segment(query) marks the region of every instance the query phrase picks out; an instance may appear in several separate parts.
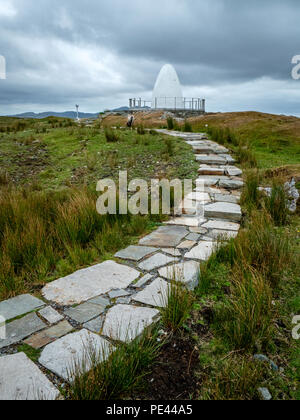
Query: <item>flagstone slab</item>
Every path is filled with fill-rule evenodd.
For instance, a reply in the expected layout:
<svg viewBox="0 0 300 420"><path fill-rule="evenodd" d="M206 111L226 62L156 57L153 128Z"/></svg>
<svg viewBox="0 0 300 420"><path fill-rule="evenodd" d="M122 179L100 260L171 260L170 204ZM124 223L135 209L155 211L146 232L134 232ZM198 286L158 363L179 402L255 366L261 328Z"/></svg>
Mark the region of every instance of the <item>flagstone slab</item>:
<svg viewBox="0 0 300 420"><path fill-rule="evenodd" d="M97 334L99 334L102 329L104 322L104 316L100 316L84 324L83 327L84 328L88 330Z"/></svg>
<svg viewBox="0 0 300 420"><path fill-rule="evenodd" d="M185 253L185 258L188 259L193 259L203 261L207 261L215 251L217 246L218 245L214 242L204 241L200 241L198 246L194 247L191 251L186 254Z"/></svg>
<svg viewBox="0 0 300 420"><path fill-rule="evenodd" d="M134 306L126 305L116 305L107 312L104 324L102 334L116 341L129 342L133 341L137 337L148 327L154 323L155 319L159 315L159 311L155 309Z"/></svg>
<svg viewBox="0 0 300 420"><path fill-rule="evenodd" d="M227 154L221 154L220 156L225 159L226 159L227 164L234 164L236 161L231 155Z"/></svg>
<svg viewBox="0 0 300 420"><path fill-rule="evenodd" d="M36 349L39 349L43 347L61 337L66 335L72 331L73 327L65 320L54 326L38 333L33 335L24 341L24 343Z"/></svg>
<svg viewBox="0 0 300 420"><path fill-rule="evenodd" d="M85 365L85 372L88 372L92 367L91 362L88 356L91 349L98 355L99 363L107 359L114 349L108 341L97 335L83 328L81 331L67 335L50 344L45 347L39 359L39 363L47 369L69 382L74 381L74 365L76 364L80 366Z"/></svg>
<svg viewBox="0 0 300 420"><path fill-rule="evenodd" d="M185 284L189 290L194 290L197 286L199 282L200 270L200 263L193 261L189 261L183 263L177 264L171 267L165 267L159 270L160 276L167 279L172 281L174 280Z"/></svg>
<svg viewBox="0 0 300 420"><path fill-rule="evenodd" d="M193 149L195 153L200 155L202 154L209 155L207 154L212 154L215 152L215 148L214 147L210 145L200 144L194 144L196 145L191 144L189 144L193 142L189 142L188 144L192 145Z"/></svg>
<svg viewBox="0 0 300 420"><path fill-rule="evenodd" d="M174 257L181 257L181 255L180 251L176 248L162 248L161 251Z"/></svg>
<svg viewBox="0 0 300 420"><path fill-rule="evenodd" d="M63 320L64 318L61 314L51 307L49 306L43 309L38 312L40 316L41 316L51 325L55 324Z"/></svg>
<svg viewBox="0 0 300 420"><path fill-rule="evenodd" d="M109 299L104 298L101 296L94 298L88 301L88 303L92 303L93 304L103 306L101 307L105 308L111 305Z"/></svg>
<svg viewBox="0 0 300 420"><path fill-rule="evenodd" d="M207 228L203 227L205 226L203 225L200 227L190 227L190 232L194 234L198 234L202 235L207 233L208 232Z"/></svg>
<svg viewBox="0 0 300 420"><path fill-rule="evenodd" d="M231 203L223 202L219 202L205 206L205 217L208 218L216 218L229 219L229 220L238 222L240 221L242 217L242 213L241 208L239 205Z"/></svg>
<svg viewBox="0 0 300 420"><path fill-rule="evenodd" d="M176 247L181 241L188 233L187 229L182 226L160 226L157 230L153 232L149 235L141 239L139 243L141 245L150 246L154 246L167 248L172 247Z"/></svg>
<svg viewBox="0 0 300 420"><path fill-rule="evenodd" d="M16 354L0 357L0 401L19 401L50 400L54 400L58 398L60 394L58 390L55 387L33 362L23 353L18 353Z"/></svg>
<svg viewBox="0 0 300 420"><path fill-rule="evenodd" d="M211 202L209 194L204 192L193 192L189 194L186 197L187 200L190 200L198 202Z"/></svg>
<svg viewBox="0 0 300 420"><path fill-rule="evenodd" d="M215 195L214 196L214 200L218 202L226 202L231 203L238 204L240 200L239 198L233 195L227 194L226 195L222 194L217 194Z"/></svg>
<svg viewBox="0 0 300 420"><path fill-rule="evenodd" d="M23 294L25 295L20 295L5 301L0 302L0 315L7 321L36 310L46 305L44 302L29 294Z"/></svg>
<svg viewBox="0 0 300 420"><path fill-rule="evenodd" d="M244 182L239 180L234 180L231 179L227 180L220 180L219 185L221 187L229 189L240 189L244 186Z"/></svg>
<svg viewBox="0 0 300 420"><path fill-rule="evenodd" d="M200 235L197 233L190 233L186 238L186 240L190 241L194 241L196 242L200 239ZM206 233L205 231L204 233Z"/></svg>
<svg viewBox="0 0 300 420"><path fill-rule="evenodd" d="M225 170L228 175L233 177L236 176L240 176L244 173L243 172L241 169L234 166L228 166L224 168L226 169Z"/></svg>
<svg viewBox="0 0 300 420"><path fill-rule="evenodd" d="M115 257L118 258L122 259L135 261L139 261L146 257L147 256L152 254L158 251L158 249L156 248L151 247L135 246L129 246L129 247L115 254Z"/></svg>
<svg viewBox="0 0 300 420"><path fill-rule="evenodd" d="M124 290L115 290L109 293L109 295L110 299L114 299L122 297L129 296L130 294Z"/></svg>
<svg viewBox="0 0 300 420"><path fill-rule="evenodd" d="M6 324L6 339L0 339L0 349L17 343L21 341L31 335L47 327L47 326L34 312L24 317L11 322L11 323Z"/></svg>
<svg viewBox="0 0 300 420"><path fill-rule="evenodd" d="M42 291L43 295L47 300L55 302L60 305L65 306L69 306L81 303L107 293L112 290L126 288L141 275L137 270L127 266L118 264L113 261L106 261L106 262L78 271L64 278L62 278L46 285Z"/></svg>
<svg viewBox="0 0 300 420"><path fill-rule="evenodd" d="M235 231L239 231L240 229L240 225L237 223L229 222L226 220L210 220L202 226L203 228L210 229L228 230Z"/></svg>
<svg viewBox="0 0 300 420"><path fill-rule="evenodd" d="M87 302L86 302L74 308L67 309L64 313L70 318L80 324L82 324L91 320L91 319L95 318L100 315L105 311L105 307Z"/></svg>
<svg viewBox="0 0 300 420"><path fill-rule="evenodd" d="M203 164L218 165L222 165L227 163L227 159L226 158L221 156L222 155L196 155L196 161L201 163Z"/></svg>
<svg viewBox="0 0 300 420"><path fill-rule="evenodd" d="M133 299L137 302L156 307L166 307L167 305L168 297L169 285L164 279L158 278L155 280L142 291L136 295Z"/></svg>
<svg viewBox="0 0 300 420"><path fill-rule="evenodd" d="M196 217L187 217L181 216L183 217L177 217L165 223L169 225L177 225L189 227L195 227L200 226L198 225L205 222L205 220L203 218L195 216Z"/></svg>
<svg viewBox="0 0 300 420"><path fill-rule="evenodd" d="M216 230L212 230L208 235L212 238L216 240L218 239L221 240L227 240L236 238L238 236L238 232L236 231L221 230L215 229Z"/></svg>
<svg viewBox="0 0 300 420"><path fill-rule="evenodd" d="M136 284L132 285L133 288L138 289L142 288L144 286L152 279L153 279L153 275L150 274L146 274L148 275L143 276Z"/></svg>
<svg viewBox="0 0 300 420"><path fill-rule="evenodd" d="M180 244L179 244L177 248L180 249L186 250L190 249L197 244L197 242L188 240L185 241Z"/></svg>
<svg viewBox="0 0 300 420"><path fill-rule="evenodd" d="M199 169L198 170L198 174L201 175L224 175L225 171L225 170L219 167L209 166L205 165L201 165Z"/></svg>
<svg viewBox="0 0 300 420"><path fill-rule="evenodd" d="M179 258L170 257L164 254L160 253L153 256L139 264L139 269L146 271L151 271L161 267L168 264L177 262Z"/></svg>

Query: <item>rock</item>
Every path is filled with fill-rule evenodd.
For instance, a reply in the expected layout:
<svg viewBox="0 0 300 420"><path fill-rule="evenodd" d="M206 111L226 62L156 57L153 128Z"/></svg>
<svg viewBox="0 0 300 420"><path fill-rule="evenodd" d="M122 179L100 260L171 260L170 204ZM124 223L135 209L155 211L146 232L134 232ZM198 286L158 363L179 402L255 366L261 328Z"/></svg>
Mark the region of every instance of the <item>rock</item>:
<svg viewBox="0 0 300 420"><path fill-rule="evenodd" d="M228 230L235 231L239 231L240 227L240 225L236 223L229 222L225 220L212 220L202 225L202 228L211 229Z"/></svg>
<svg viewBox="0 0 300 420"><path fill-rule="evenodd" d="M103 326L105 317L101 316L100 316L84 324L83 327L88 330L97 334L99 334Z"/></svg>
<svg viewBox="0 0 300 420"><path fill-rule="evenodd" d="M254 360L260 361L261 362L265 362L269 364L274 371L279 371L279 369L277 365L270 359L266 356L261 354L258 354L254 355Z"/></svg>
<svg viewBox="0 0 300 420"><path fill-rule="evenodd" d="M185 258L189 259L193 259L203 261L207 261L215 251L217 247L217 245L215 242L211 242L201 241L198 246L194 247L191 251L186 254L185 253Z"/></svg>
<svg viewBox="0 0 300 420"><path fill-rule="evenodd" d="M184 250L193 248L197 243L198 242L192 241L187 240L183 242L176 248L181 249L183 249Z"/></svg>
<svg viewBox="0 0 300 420"><path fill-rule="evenodd" d="M147 256L152 254L158 251L158 249L156 248L151 247L135 246L129 246L129 247L115 254L115 257L118 258L122 259L135 261L139 261L146 257Z"/></svg>
<svg viewBox="0 0 300 420"><path fill-rule="evenodd" d="M290 212L295 213L297 209L297 203L300 197L300 195L298 190L296 187L296 182L294 178L289 182L287 182L284 186L287 196L288 200L288 204L287 206ZM1 314L1 310L0 312Z"/></svg>
<svg viewBox="0 0 300 420"><path fill-rule="evenodd" d="M140 276L140 273L136 270L127 266L118 264L113 261L106 261L106 262L76 272L64 278L62 278L46 285L42 291L43 295L47 300L55 302L60 305L65 306L69 306L83 302L107 293L112 290L126 288Z"/></svg>
<svg viewBox="0 0 300 420"><path fill-rule="evenodd" d="M148 275L143 276L137 283L132 285L132 287L137 289L141 288L150 281L153 277L151 274L146 274Z"/></svg>
<svg viewBox="0 0 300 420"><path fill-rule="evenodd" d="M47 307L43 309L38 312L40 316L44 318L50 325L53 325L64 319L64 317L50 306Z"/></svg>
<svg viewBox="0 0 300 420"><path fill-rule="evenodd" d="M189 200L200 202L211 202L209 194L204 192L192 192L186 196L186 199Z"/></svg>
<svg viewBox="0 0 300 420"><path fill-rule="evenodd" d="M168 264L177 262L179 260L176 258L167 256L163 254L160 253L153 256L139 264L139 269L147 271L151 271Z"/></svg>
<svg viewBox="0 0 300 420"><path fill-rule="evenodd" d="M241 207L237 204L221 202L216 203L205 206L205 217L208 218L214 218L227 219L233 221L238 222L241 220L242 216Z"/></svg>
<svg viewBox="0 0 300 420"><path fill-rule="evenodd" d="M231 155L227 154L221 154L220 156L225 159L226 159L226 163L229 164L234 164L236 161Z"/></svg>
<svg viewBox="0 0 300 420"><path fill-rule="evenodd" d="M259 388L258 391L262 399L266 401L270 401L272 400L272 396L267 388Z"/></svg>
<svg viewBox="0 0 300 420"><path fill-rule="evenodd" d="M201 218L197 217L177 217L167 222L164 222L169 225L177 225L191 227L198 227L200 223L206 222L205 221L205 220Z"/></svg>
<svg viewBox="0 0 300 420"><path fill-rule="evenodd" d="M34 312L20 319L15 320L10 323L6 324L6 339L2 340L0 338L0 349L17 343L29 336L47 327L47 326Z"/></svg>
<svg viewBox="0 0 300 420"><path fill-rule="evenodd" d="M202 227L190 227L190 232L193 233L202 235L207 233L208 231L205 227L201 226Z"/></svg>
<svg viewBox="0 0 300 420"><path fill-rule="evenodd" d="M114 340L125 342L129 342L132 341L141 334L148 327L153 324L155 318L159 315L159 311L154 309L124 305L116 305L108 311L104 324L102 334Z"/></svg>
<svg viewBox="0 0 300 420"><path fill-rule="evenodd" d="M214 165L225 165L227 162L226 158L225 158L220 155L196 155L196 160L199 162L203 164Z"/></svg>
<svg viewBox="0 0 300 420"><path fill-rule="evenodd" d="M216 240L228 240L236 238L238 236L238 232L236 231L232 231L220 230L214 229L216 230L212 230L208 235L210 235L208 236Z"/></svg>
<svg viewBox="0 0 300 420"><path fill-rule="evenodd" d="M227 175L232 177L237 176L241 176L243 173L244 172L240 169L234 166L227 166L226 168L225 166L225 171Z"/></svg>
<svg viewBox="0 0 300 420"><path fill-rule="evenodd" d="M127 296L131 295L127 292L123 290L115 290L109 293L109 295L110 299L114 299Z"/></svg>
<svg viewBox="0 0 300 420"><path fill-rule="evenodd" d="M33 335L23 342L28 345L36 349L39 349L69 333L73 330L73 328L67 321L63 321L58 324L39 333Z"/></svg>
<svg viewBox="0 0 300 420"><path fill-rule="evenodd" d="M172 267L165 267L159 270L159 274L160 276L169 280L184 283L189 290L194 290L197 286L199 282L200 270L200 266L198 262L192 261L182 263L178 264Z"/></svg>
<svg viewBox="0 0 300 420"><path fill-rule="evenodd" d="M109 306L110 306L110 302L109 300L104 298L100 296L95 298L94 298L88 301L88 303L92 303L93 304L102 306L104 309Z"/></svg>
<svg viewBox="0 0 300 420"><path fill-rule="evenodd" d="M35 298L35 297L28 294L25 294L0 302L0 315L7 321L26 314L44 306L45 306L45 303L39 299Z"/></svg>
<svg viewBox="0 0 300 420"><path fill-rule="evenodd" d="M86 323L87 322L94 318L98 317L99 316L105 311L105 307L87 302L85 303L80 305L74 308L72 308L65 310L65 315L80 324Z"/></svg>
<svg viewBox="0 0 300 420"><path fill-rule="evenodd" d="M226 202L231 203L238 204L240 200L239 198L233 195L226 194L226 195L221 194L217 194L215 195L214 196L214 201L221 202Z"/></svg>
<svg viewBox="0 0 300 420"><path fill-rule="evenodd" d="M100 363L108 358L108 357L114 349L108 341L95 334L94 334L84 329L78 332L70 334L46 346L43 351L39 359L39 363L43 366L68 382L72 382L74 379L74 369L75 365L81 368L84 365L82 372L87 372L91 369L92 365L89 357L91 353L96 355Z"/></svg>
<svg viewBox="0 0 300 420"><path fill-rule="evenodd" d="M164 248L175 247L179 244L184 237L187 236L188 232L186 228L181 226L161 226L155 231L149 235L140 240L140 245L151 246L155 246Z"/></svg>
<svg viewBox="0 0 300 420"><path fill-rule="evenodd" d="M190 241L194 241L196 242L200 239L200 235L197 233L190 233L186 238L186 240Z"/></svg>
<svg viewBox="0 0 300 420"><path fill-rule="evenodd" d="M179 250L175 248L162 248L161 251L174 257L181 257L181 254Z"/></svg>
<svg viewBox="0 0 300 420"><path fill-rule="evenodd" d="M219 186L224 188L231 189L240 189L244 186L244 182L242 181L237 180L233 180L227 179L229 180L220 180L219 182Z"/></svg>
<svg viewBox="0 0 300 420"><path fill-rule="evenodd" d="M30 401L39 400L55 400L60 396L59 392L55 387L31 360L23 353L18 353L16 354L0 357L0 400L3 401L9 400L10 401L26 400Z"/></svg>
<svg viewBox="0 0 300 420"><path fill-rule="evenodd" d="M169 286L167 282L159 278L154 281L141 292L134 296L133 300L137 302L156 307L166 307L168 299L168 294Z"/></svg>
<svg viewBox="0 0 300 420"><path fill-rule="evenodd" d="M224 175L225 172L224 169L223 169L219 167L214 167L206 165L201 165L199 169L198 170L198 174L201 175Z"/></svg>

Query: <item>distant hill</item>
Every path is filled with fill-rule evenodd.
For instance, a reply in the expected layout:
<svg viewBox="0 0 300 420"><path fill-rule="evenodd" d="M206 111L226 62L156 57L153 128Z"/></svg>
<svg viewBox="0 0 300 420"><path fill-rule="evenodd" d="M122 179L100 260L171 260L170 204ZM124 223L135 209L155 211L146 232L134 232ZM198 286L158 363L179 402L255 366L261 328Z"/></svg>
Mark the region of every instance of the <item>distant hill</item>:
<svg viewBox="0 0 300 420"><path fill-rule="evenodd" d="M41 119L49 117L57 117L75 119L77 118L77 114L75 111L57 112L47 111L49 112L36 113L32 112L28 112L15 115L11 115L11 117L22 118ZM99 113L86 113L80 112L79 114L79 118L97 118L99 115Z"/></svg>

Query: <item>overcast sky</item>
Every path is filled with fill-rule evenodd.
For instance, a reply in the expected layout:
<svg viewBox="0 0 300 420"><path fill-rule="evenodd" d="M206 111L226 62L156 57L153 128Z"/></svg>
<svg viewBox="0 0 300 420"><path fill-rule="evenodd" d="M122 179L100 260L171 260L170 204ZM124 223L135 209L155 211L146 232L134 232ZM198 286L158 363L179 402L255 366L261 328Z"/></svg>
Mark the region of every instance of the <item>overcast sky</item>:
<svg viewBox="0 0 300 420"><path fill-rule="evenodd" d="M59 111L72 110L78 102L82 112L97 112L107 108L128 105L128 98L136 96L151 99L151 92L160 69L166 62L174 65L180 78L185 96L206 97L208 111L230 111L257 110L265 112L300 115L300 82L292 79L292 57L300 54L300 0L81 0L0 0L0 55L5 56L7 64L7 80L0 80L0 114L10 114L28 111Z"/></svg>

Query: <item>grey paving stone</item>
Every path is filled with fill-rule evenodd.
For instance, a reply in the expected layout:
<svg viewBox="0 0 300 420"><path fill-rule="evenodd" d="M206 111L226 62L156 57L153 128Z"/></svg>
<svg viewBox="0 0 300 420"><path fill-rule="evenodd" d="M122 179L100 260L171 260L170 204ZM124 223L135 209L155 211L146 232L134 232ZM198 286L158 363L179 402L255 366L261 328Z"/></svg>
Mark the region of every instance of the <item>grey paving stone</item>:
<svg viewBox="0 0 300 420"><path fill-rule="evenodd" d="M208 230L204 227L203 226L199 227L190 227L190 232L193 233L202 235L207 233Z"/></svg>
<svg viewBox="0 0 300 420"><path fill-rule="evenodd" d="M45 306L45 303L39 299L35 298L35 297L28 294L23 294L25 295L20 295L5 301L0 302L0 316L1 316L8 321L22 315L26 314L44 306Z"/></svg>
<svg viewBox="0 0 300 420"><path fill-rule="evenodd" d="M221 240L227 240L236 238L238 236L238 232L236 231L220 230L214 229L216 230L212 230L208 235L212 238L216 240L218 239Z"/></svg>
<svg viewBox="0 0 300 420"><path fill-rule="evenodd" d="M242 216L241 207L237 204L221 202L216 203L205 206L205 217L208 218L216 218L227 219L231 221L238 222L241 220Z"/></svg>
<svg viewBox="0 0 300 420"><path fill-rule="evenodd" d="M126 297L128 298L118 298L116 302L116 304L121 304L128 305L130 304L132 299L131 297Z"/></svg>
<svg viewBox="0 0 300 420"><path fill-rule="evenodd" d="M23 353L18 353L16 354L0 357L0 401L22 401L26 400L30 401L39 400L55 400L60 396L59 392L55 387L33 362Z"/></svg>
<svg viewBox="0 0 300 420"><path fill-rule="evenodd" d="M233 177L236 176L240 176L244 173L243 172L240 168L238 168L235 166L229 166L225 167L225 170L228 175Z"/></svg>
<svg viewBox="0 0 300 420"><path fill-rule="evenodd" d="M102 306L104 308L108 307L109 305L110 307L110 303L109 299L106 299L100 296L95 298L94 298L88 301L88 303L90 303Z"/></svg>
<svg viewBox="0 0 300 420"><path fill-rule="evenodd" d="M239 198L233 195L227 194L225 195L221 194L217 194L215 195L214 196L214 200L218 202L226 202L231 203L238 204L240 200Z"/></svg>
<svg viewBox="0 0 300 420"><path fill-rule="evenodd" d="M187 217L181 216L183 217L177 217L165 223L169 225L176 225L190 227L196 227L200 225L198 224L204 223L205 220L203 218L197 217Z"/></svg>
<svg viewBox="0 0 300 420"><path fill-rule="evenodd" d="M139 261L146 257L147 256L152 254L158 251L158 249L156 248L151 247L135 246L130 246L124 250L120 251L114 255L117 258L124 259L126 260Z"/></svg>
<svg viewBox="0 0 300 420"><path fill-rule="evenodd" d="M196 160L201 163L203 164L218 165L225 165L227 162L226 158L221 156L222 155L196 155Z"/></svg>
<svg viewBox="0 0 300 420"><path fill-rule="evenodd" d="M74 366L76 365L80 366L84 365L85 367L82 373L87 372L91 369L92 365L89 357L91 352L98 356L99 363L107 359L114 349L109 342L98 335L91 332L83 328L81 331L67 335L48 345L44 349L39 359L39 363L47 369L69 382L74 381Z"/></svg>
<svg viewBox="0 0 300 420"><path fill-rule="evenodd" d="M105 311L105 307L87 302L85 303L80 305L74 308L67 309L64 313L70 318L79 323L82 324L89 321L94 318L95 318L100 315Z"/></svg>
<svg viewBox="0 0 300 420"><path fill-rule="evenodd" d="M200 202L208 202L210 201L210 197L208 193L202 192L193 192L189 194L185 197L188 201L189 200Z"/></svg>
<svg viewBox="0 0 300 420"><path fill-rule="evenodd" d="M88 330L97 334L99 334L103 326L105 317L104 316L100 316L84 324L83 327Z"/></svg>
<svg viewBox="0 0 300 420"><path fill-rule="evenodd" d="M19 342L25 338L47 327L47 326L34 312L20 319L11 322L6 325L6 339L0 339L0 349L11 345Z"/></svg>
<svg viewBox="0 0 300 420"><path fill-rule="evenodd" d="M219 167L210 166L206 165L201 165L199 169L198 170L198 174L201 175L224 175L225 171L225 170Z"/></svg>
<svg viewBox="0 0 300 420"><path fill-rule="evenodd" d="M200 264L195 261L189 261L183 263L177 264L172 267L165 267L159 270L160 276L167 279L172 281L174 280L185 284L189 290L194 290L197 286L199 282L200 270Z"/></svg>
<svg viewBox="0 0 300 420"><path fill-rule="evenodd" d="M125 342L130 342L140 335L141 335L144 329L152 325L155 319L159 315L159 311L155 309L125 305L116 305L108 311L104 324L102 334L114 340Z"/></svg>
<svg viewBox="0 0 300 420"><path fill-rule="evenodd" d="M220 180L219 185L221 187L231 189L240 189L244 186L244 182L239 180Z"/></svg>
<svg viewBox="0 0 300 420"><path fill-rule="evenodd" d="M64 319L64 317L54 309L51 307L49 306L43 309L38 312L40 316L42 316L48 323L52 325L55 324Z"/></svg>
<svg viewBox="0 0 300 420"><path fill-rule="evenodd" d="M162 248L161 251L165 253L174 257L180 257L181 255L180 251L178 249L174 248Z"/></svg>
<svg viewBox="0 0 300 420"><path fill-rule="evenodd" d="M189 259L193 259L203 261L207 261L216 249L216 243L207 241L201 241L198 246L194 247L191 251L186 254L185 253L185 258Z"/></svg>
<svg viewBox="0 0 300 420"><path fill-rule="evenodd" d="M160 253L153 256L139 264L139 269L147 271L151 271L161 267L168 264L173 263L178 261L178 259L173 257L170 257L161 253Z"/></svg>
<svg viewBox="0 0 300 420"><path fill-rule="evenodd" d="M109 293L109 295L110 299L114 299L127 296L131 295L127 292L123 290L115 290Z"/></svg>
<svg viewBox="0 0 300 420"><path fill-rule="evenodd" d="M63 306L69 306L81 303L107 293L112 290L126 288L140 276L140 273L136 270L127 266L118 264L113 261L107 261L105 262L76 272L64 278L62 278L46 285L43 289L43 294L46 299L57 303Z"/></svg>
<svg viewBox="0 0 300 420"><path fill-rule="evenodd" d="M73 330L73 327L65 320L54 326L38 333L33 335L24 341L24 343L36 349L39 349L69 333Z"/></svg>
<svg viewBox="0 0 300 420"><path fill-rule="evenodd" d="M148 305L156 307L164 307L167 305L169 285L166 281L160 278L158 278L155 280L142 291L132 298L134 301Z"/></svg>
<svg viewBox="0 0 300 420"><path fill-rule="evenodd" d="M154 246L167 248L172 247L176 247L181 241L188 233L187 229L182 226L160 226L157 230L153 232L149 235L140 240L140 245L150 246Z"/></svg>
<svg viewBox="0 0 300 420"><path fill-rule="evenodd" d="M227 164L234 164L236 161L231 155L227 154L221 154L220 156L224 158L225 159L226 159Z"/></svg>
<svg viewBox="0 0 300 420"><path fill-rule="evenodd" d="M150 281L153 277L151 274L146 274L148 275L143 276L136 284L132 285L132 287L137 289L141 288Z"/></svg>
<svg viewBox="0 0 300 420"><path fill-rule="evenodd" d="M240 227L240 224L236 223L229 222L226 220L210 220L202 226L203 228L210 229L229 230L235 231L239 231Z"/></svg>
<svg viewBox="0 0 300 420"><path fill-rule="evenodd" d="M185 241L180 244L179 244L177 248L183 250L191 249L193 247L198 243L195 241L185 240L187 241Z"/></svg>
<svg viewBox="0 0 300 420"><path fill-rule="evenodd" d="M190 241L194 241L196 242L200 239L200 235L197 233L190 233L186 238L186 240Z"/></svg>

